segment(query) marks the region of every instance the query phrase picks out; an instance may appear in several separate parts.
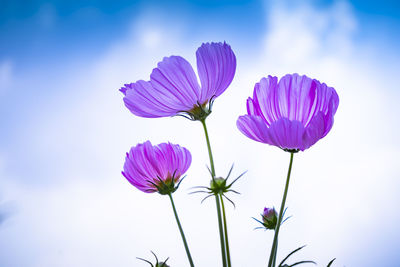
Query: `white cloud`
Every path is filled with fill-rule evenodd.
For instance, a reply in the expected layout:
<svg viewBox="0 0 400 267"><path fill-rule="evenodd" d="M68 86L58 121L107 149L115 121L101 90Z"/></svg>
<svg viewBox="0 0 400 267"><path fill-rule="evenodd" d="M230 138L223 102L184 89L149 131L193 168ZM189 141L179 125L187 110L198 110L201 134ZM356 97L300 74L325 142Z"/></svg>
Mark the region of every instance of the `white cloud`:
<svg viewBox="0 0 400 267"><path fill-rule="evenodd" d="M294 8L288 5L284 2L275 2L270 6L266 6L269 13L267 20L267 24L268 34L266 34L264 43L265 51L265 59L268 59L268 65L279 70L286 67L288 65L303 69L305 65L311 67L313 63L321 64L324 60L328 60L331 58L350 56L354 50L354 33L356 33L358 26L350 5L346 2L334 2L331 6L317 9L309 4L302 4Z"/></svg>

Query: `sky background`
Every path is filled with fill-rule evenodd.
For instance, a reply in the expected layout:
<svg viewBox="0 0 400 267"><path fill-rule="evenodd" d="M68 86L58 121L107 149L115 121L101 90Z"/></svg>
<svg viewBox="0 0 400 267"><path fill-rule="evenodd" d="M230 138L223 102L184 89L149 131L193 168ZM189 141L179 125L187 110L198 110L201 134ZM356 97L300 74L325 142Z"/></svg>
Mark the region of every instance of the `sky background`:
<svg viewBox="0 0 400 267"><path fill-rule="evenodd" d="M150 249L162 258L170 257L170 266L187 266L187 262L168 198L157 194L145 194L131 186L120 174L125 154L133 145L150 139L153 144L169 141L183 145L191 151L193 160L188 176L174 197L196 266L220 266L220 260L215 203L211 200L200 204L202 196L188 194L193 186L209 184L208 157L201 124L180 117L153 119L135 117L124 106L119 88L125 83L148 79L152 69L164 56L181 55L195 66L195 52L202 42L227 41L237 56L237 71L231 86L216 101L208 122L218 175L224 177L234 162L233 176L248 171L235 187L243 194L231 196L237 206L227 208L233 266L266 266L274 233L254 230L258 225L251 217L258 217L265 205L279 207L290 155L274 147L255 142L242 135L236 128L236 118L246 112L245 99L252 94L254 84L267 75L282 76L287 73L305 74L328 84L338 91L340 103L331 132L310 149L295 155L286 213L293 216L281 227L278 260L300 245L308 244L293 260L312 259L323 267L333 258L338 258L333 266L400 266L400 215L398 211L400 180L398 167L400 96L398 80L400 76L400 6L397 1L225 1L9 1L0 0L0 222L0 267L89 266L147 266L135 257L151 258Z"/></svg>

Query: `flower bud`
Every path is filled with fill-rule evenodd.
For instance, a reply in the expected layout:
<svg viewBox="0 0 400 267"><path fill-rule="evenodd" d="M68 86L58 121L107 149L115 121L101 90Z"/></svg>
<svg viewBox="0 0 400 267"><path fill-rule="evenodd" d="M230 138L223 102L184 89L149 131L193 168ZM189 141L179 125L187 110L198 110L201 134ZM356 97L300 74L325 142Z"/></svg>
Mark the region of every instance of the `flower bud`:
<svg viewBox="0 0 400 267"><path fill-rule="evenodd" d="M266 208L265 206L262 216L262 221L265 228L270 229L275 229L277 222L277 213L274 208Z"/></svg>
<svg viewBox="0 0 400 267"><path fill-rule="evenodd" d="M211 189L221 189L225 188L226 184L226 179L225 179L221 177L217 177L217 178L212 179L210 183Z"/></svg>

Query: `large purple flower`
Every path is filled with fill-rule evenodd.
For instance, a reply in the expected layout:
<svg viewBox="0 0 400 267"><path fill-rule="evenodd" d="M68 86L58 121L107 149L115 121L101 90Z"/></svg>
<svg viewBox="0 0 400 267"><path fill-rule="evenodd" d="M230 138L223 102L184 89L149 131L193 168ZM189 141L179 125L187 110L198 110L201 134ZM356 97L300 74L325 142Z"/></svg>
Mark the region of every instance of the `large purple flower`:
<svg viewBox="0 0 400 267"><path fill-rule="evenodd" d="M292 74L287 74L278 81L277 77L268 76L268 78L262 78L260 82L255 84L253 98L248 98L247 103L247 109L248 115L240 116L237 121L237 126L242 133L248 137L256 141L276 146L288 151L303 151L313 145L320 139L327 135L333 124L334 118L339 102L338 96L334 88L328 87L325 83L321 83L304 75Z"/></svg>
<svg viewBox="0 0 400 267"><path fill-rule="evenodd" d="M179 181L181 177L187 170L191 163L191 154L186 148L169 143L162 143L153 147L151 143L152 142L148 141L131 148L130 152L126 154L123 175L131 184L140 190L147 193L158 192L162 194L168 194L174 192L179 185Z"/></svg>
<svg viewBox="0 0 400 267"><path fill-rule="evenodd" d="M230 46L225 43L203 43L198 49L196 53L198 74L201 82L201 87L199 84L195 73L190 63L180 56L175 56L165 57L152 72L150 76L150 81L146 81L140 80L134 83L127 84L119 90L125 95L124 102L127 108L134 114L138 116L151 118L160 117L166 117L184 113L188 114L192 119L199 120L204 119L211 111L211 105L214 99L223 93L227 88L231 82L234 76L236 68L236 58Z"/></svg>

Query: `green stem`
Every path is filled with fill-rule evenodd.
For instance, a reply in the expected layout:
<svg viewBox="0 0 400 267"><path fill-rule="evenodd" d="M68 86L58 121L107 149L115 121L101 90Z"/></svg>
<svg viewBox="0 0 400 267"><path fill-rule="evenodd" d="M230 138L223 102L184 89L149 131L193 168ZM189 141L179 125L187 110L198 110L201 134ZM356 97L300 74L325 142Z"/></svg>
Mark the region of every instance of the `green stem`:
<svg viewBox="0 0 400 267"><path fill-rule="evenodd" d="M276 258L276 252L278 241L278 236L276 240L276 241L273 245L272 249L274 252L272 256L272 260L270 257L270 262L272 261L274 266L275 266ZM272 254L272 251L271 252Z"/></svg>
<svg viewBox="0 0 400 267"><path fill-rule="evenodd" d="M224 235L221 212L220 202L219 198L217 194L215 194L216 205L218 218L218 222L220 239L221 251L223 267L227 267L227 263L225 247L224 236ZM211 169L212 179L215 179L215 170L213 157L210 142L208 133L205 121L205 119L200 121L202 122L203 127L207 144L208 152L210 161L210 165Z"/></svg>
<svg viewBox="0 0 400 267"><path fill-rule="evenodd" d="M213 180L215 177L215 170L213 157L210 142L207 127L205 121L206 120L201 120L205 134L205 136L207 144L208 151L210 163L211 171Z"/></svg>
<svg viewBox="0 0 400 267"><path fill-rule="evenodd" d="M219 194L220 199L221 203L222 210L223 216L224 229L225 237L225 243L226 247L227 261L228 267L231 267L230 253L228 237L227 227L227 223L225 211L224 203L223 199L222 194Z"/></svg>
<svg viewBox="0 0 400 267"><path fill-rule="evenodd" d="M189 262L191 267L195 267L194 266L193 262L189 249L184 233L178 216L173 199L171 194L172 193L168 194L169 198L170 198L173 210L178 226L180 232L184 245Z"/></svg>
<svg viewBox="0 0 400 267"><path fill-rule="evenodd" d="M219 198L217 194L215 195L216 203L218 218L218 222L220 239L221 249L222 259L223 267L227 267L225 246L224 237L223 226L221 217L221 208Z"/></svg>
<svg viewBox="0 0 400 267"><path fill-rule="evenodd" d="M278 237L279 231L282 221L283 214L289 186L290 177L292 166L294 152L289 152L291 153L289 167L286 182L285 188L281 205L277 223L275 230L274 238L269 260L268 267L275 267L276 262L276 258L278 243Z"/></svg>

